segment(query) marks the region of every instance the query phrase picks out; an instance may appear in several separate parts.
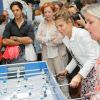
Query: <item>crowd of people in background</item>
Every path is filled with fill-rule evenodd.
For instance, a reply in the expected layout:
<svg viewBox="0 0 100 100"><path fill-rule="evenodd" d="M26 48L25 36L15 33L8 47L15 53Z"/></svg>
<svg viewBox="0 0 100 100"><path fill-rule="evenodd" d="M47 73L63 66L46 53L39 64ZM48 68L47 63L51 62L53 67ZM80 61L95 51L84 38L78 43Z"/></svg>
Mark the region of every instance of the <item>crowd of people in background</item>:
<svg viewBox="0 0 100 100"><path fill-rule="evenodd" d="M26 2L28 6L31 10L29 11L32 11L31 17L31 21L30 19L24 11L24 8L22 3L16 0L16 1L11 2L10 6L10 10L12 11L14 17L13 19L8 16L10 16L8 11L7 10L3 10L1 15L0 16L0 64L9 64L16 63L29 62L25 57L25 47L30 44L32 44L35 50L35 52L37 56L37 60L34 61L46 61L48 64L49 68L54 76L56 76L56 79L59 85L68 84L70 84L60 88L62 91L67 98L76 98L83 97L89 95L92 93L96 94L87 100L100 100L97 96L100 95L100 40L100 27L99 29L100 21L100 3L99 3L95 0L92 2L86 2L83 0L78 0L81 1L81 2L76 2L77 0L73 2L69 0L65 3L58 1L47 2L40 6L39 5L40 1L37 3L35 3L35 8L32 2ZM12 55L9 54L8 50L12 50ZM80 6L79 7L79 3L82 5Z"/></svg>

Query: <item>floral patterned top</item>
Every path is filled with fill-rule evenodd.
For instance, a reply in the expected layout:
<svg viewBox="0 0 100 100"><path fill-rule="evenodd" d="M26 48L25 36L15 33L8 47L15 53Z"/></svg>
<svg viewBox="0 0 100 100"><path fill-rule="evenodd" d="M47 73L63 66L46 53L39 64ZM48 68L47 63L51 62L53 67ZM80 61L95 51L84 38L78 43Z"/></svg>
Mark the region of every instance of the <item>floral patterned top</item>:
<svg viewBox="0 0 100 100"><path fill-rule="evenodd" d="M96 91L100 91L100 56L97 61L95 66L96 74L96 80L95 89Z"/></svg>

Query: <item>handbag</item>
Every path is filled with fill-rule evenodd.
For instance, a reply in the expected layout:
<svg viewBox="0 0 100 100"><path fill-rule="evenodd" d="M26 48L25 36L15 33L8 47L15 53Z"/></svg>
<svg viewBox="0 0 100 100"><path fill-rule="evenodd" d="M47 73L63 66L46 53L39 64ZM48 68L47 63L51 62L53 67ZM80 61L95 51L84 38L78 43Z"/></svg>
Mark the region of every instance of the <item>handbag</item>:
<svg viewBox="0 0 100 100"><path fill-rule="evenodd" d="M7 46L2 56L2 58L7 59L5 60L10 60L17 59L18 58L20 53L20 49L19 46Z"/></svg>
<svg viewBox="0 0 100 100"><path fill-rule="evenodd" d="M36 61L37 59L37 57L34 46L32 45L34 44L27 44L29 45L25 45L25 57L26 61Z"/></svg>

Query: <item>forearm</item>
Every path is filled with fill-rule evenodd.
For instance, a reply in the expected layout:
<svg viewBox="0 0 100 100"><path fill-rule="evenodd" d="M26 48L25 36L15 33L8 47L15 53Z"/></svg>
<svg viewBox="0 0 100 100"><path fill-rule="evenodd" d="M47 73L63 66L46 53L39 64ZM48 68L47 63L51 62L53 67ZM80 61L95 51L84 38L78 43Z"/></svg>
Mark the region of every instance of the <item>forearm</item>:
<svg viewBox="0 0 100 100"><path fill-rule="evenodd" d="M84 78L80 73L76 74L79 76L82 81Z"/></svg>
<svg viewBox="0 0 100 100"><path fill-rule="evenodd" d="M21 44L29 44L33 42L33 40L29 37L16 37L16 41L20 43Z"/></svg>
<svg viewBox="0 0 100 100"><path fill-rule="evenodd" d="M20 42L9 39L3 39L3 45L7 45L12 46L19 45L20 43Z"/></svg>

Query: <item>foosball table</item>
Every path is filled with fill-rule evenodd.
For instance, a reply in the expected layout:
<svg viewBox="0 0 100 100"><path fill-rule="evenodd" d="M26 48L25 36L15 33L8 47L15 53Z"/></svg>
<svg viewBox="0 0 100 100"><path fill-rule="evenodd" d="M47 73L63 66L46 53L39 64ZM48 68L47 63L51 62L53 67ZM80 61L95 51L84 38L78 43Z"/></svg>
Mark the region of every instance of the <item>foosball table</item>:
<svg viewBox="0 0 100 100"><path fill-rule="evenodd" d="M15 64L1 65L0 68L0 100L67 100L67 99L62 92L59 85L57 83L54 76L53 75L50 71L46 62L30 62L28 63L21 63ZM10 69L12 68L13 70Z"/></svg>

